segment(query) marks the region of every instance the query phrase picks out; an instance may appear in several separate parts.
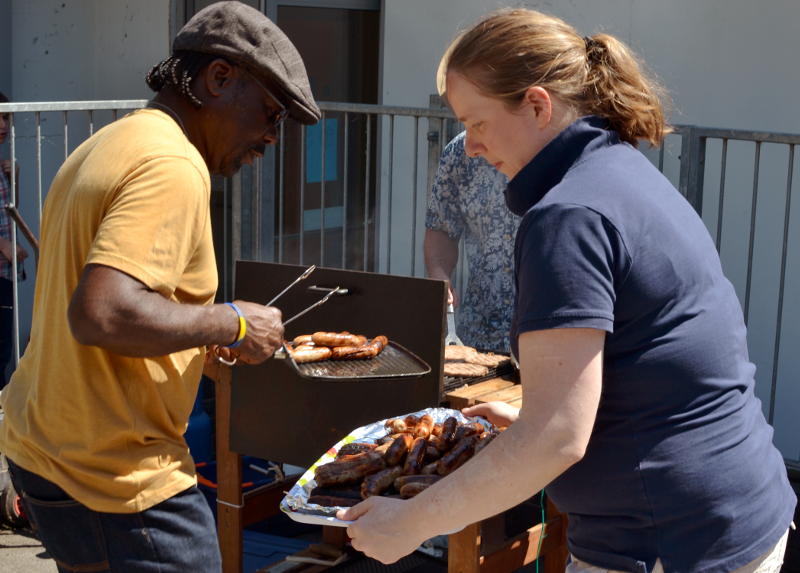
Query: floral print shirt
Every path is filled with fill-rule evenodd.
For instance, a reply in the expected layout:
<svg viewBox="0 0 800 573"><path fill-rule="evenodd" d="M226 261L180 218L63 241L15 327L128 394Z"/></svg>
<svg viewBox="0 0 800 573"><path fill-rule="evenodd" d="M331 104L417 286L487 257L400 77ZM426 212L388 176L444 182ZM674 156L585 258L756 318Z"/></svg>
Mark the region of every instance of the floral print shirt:
<svg viewBox="0 0 800 573"><path fill-rule="evenodd" d="M445 146L431 191L426 216L426 228L445 232L456 241L463 237L467 264L466 286L456 310L457 332L464 344L486 350L508 351L510 326L514 302L513 257L515 235L520 219L506 208L504 193L508 179L481 158L469 158L464 149L464 131Z"/></svg>

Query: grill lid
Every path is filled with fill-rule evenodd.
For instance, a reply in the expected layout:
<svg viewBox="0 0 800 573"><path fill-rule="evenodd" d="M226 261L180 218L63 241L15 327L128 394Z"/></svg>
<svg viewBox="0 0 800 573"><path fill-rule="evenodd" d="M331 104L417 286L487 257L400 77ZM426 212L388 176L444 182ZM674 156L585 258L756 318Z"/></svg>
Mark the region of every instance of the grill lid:
<svg viewBox="0 0 800 573"><path fill-rule="evenodd" d="M296 363L289 353L285 352L285 359L296 371L302 377L315 380L344 381L375 379L420 378L431 371L430 366L413 353L395 341L390 341L379 355L370 359L344 360L327 360L318 362Z"/></svg>

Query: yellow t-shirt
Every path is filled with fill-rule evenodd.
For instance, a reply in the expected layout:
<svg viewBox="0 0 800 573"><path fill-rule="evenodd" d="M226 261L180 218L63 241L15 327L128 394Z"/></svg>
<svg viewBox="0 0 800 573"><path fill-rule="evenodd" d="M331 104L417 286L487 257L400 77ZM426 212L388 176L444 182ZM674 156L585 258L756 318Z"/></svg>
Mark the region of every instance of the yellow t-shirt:
<svg viewBox="0 0 800 573"><path fill-rule="evenodd" d="M9 385L2 392L4 419L0 425L0 450L22 467L58 484L72 497L94 510L121 513L140 512L192 486L196 481L194 465L183 437L200 380L205 348L193 348L163 356L142 359L122 356L97 347L80 345L69 332L67 307L86 263L95 263L113 267L130 275L170 300L187 304L211 304L218 284L210 221L210 177L202 157L173 120L159 110L143 109L132 113L97 132L70 155L56 175L46 200L41 229L41 251L35 293L31 340Z"/></svg>

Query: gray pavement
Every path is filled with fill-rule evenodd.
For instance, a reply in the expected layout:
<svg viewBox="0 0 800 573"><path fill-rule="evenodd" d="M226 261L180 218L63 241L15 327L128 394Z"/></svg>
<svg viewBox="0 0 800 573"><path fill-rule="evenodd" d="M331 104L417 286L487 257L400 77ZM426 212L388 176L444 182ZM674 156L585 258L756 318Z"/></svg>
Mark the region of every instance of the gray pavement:
<svg viewBox="0 0 800 573"><path fill-rule="evenodd" d="M0 570L4 573L56 573L57 569L54 562L47 554L39 541L27 530L13 530L2 528L0 532Z"/></svg>

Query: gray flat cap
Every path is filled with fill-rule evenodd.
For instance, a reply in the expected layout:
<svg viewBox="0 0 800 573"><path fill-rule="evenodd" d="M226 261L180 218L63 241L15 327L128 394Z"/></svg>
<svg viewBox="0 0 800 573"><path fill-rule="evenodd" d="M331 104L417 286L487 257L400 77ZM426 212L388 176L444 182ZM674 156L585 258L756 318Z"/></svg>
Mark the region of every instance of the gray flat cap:
<svg viewBox="0 0 800 573"><path fill-rule="evenodd" d="M172 52L185 50L218 55L246 67L280 89L290 100L281 102L288 108L291 117L304 124L315 124L321 115L310 88L306 70L300 54L286 35L275 24L259 11L238 1L223 1L212 4L196 13L178 33L173 41Z"/></svg>

